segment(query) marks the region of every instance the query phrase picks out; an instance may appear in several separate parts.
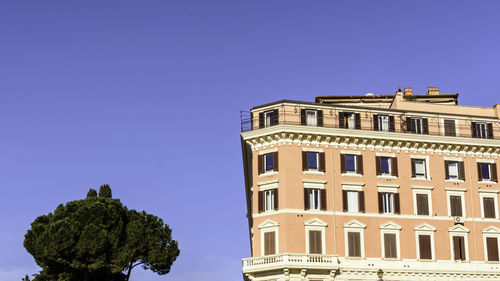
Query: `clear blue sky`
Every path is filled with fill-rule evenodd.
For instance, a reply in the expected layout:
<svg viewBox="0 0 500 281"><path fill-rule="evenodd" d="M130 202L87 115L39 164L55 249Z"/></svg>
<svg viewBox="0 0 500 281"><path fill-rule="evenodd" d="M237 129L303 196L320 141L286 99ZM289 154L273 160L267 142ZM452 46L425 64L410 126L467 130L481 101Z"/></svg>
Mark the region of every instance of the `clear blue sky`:
<svg viewBox="0 0 500 281"><path fill-rule="evenodd" d="M413 87L415 93L425 93L427 86L438 86L443 93L459 93L461 104L490 106L500 101L500 1L294 1L288 0L204 1L39 1L5 0L0 4L0 280L17 280L38 270L32 258L22 246L24 234L37 216L52 211L60 203L84 197L88 189L106 183L110 184L116 197L131 208L146 210L163 218L172 227L174 238L180 242L181 254L170 273L163 278L137 268L133 274L133 281L172 280L241 281L241 258L250 256L239 133L239 110L281 99L313 101L316 95L335 94L393 94L398 87Z"/></svg>

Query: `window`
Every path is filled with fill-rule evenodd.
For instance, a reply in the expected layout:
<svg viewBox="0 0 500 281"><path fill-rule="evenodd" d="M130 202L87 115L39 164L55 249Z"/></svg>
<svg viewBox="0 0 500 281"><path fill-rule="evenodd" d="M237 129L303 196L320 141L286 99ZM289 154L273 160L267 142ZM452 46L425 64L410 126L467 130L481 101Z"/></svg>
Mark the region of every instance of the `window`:
<svg viewBox="0 0 500 281"><path fill-rule="evenodd" d="M348 256L351 257L361 257L361 248L360 233L358 232L348 232Z"/></svg>
<svg viewBox="0 0 500 281"><path fill-rule="evenodd" d="M432 254L431 239L431 235L420 234L419 236L418 234L419 254L419 259L426 259L431 260L433 259Z"/></svg>
<svg viewBox="0 0 500 281"><path fill-rule="evenodd" d="M487 261L489 261L498 262L499 260L498 239L497 237L496 237L486 237L486 243Z"/></svg>
<svg viewBox="0 0 500 281"><path fill-rule="evenodd" d="M444 130L445 136L456 136L456 125L455 120L450 120L446 119L448 120L444 120Z"/></svg>
<svg viewBox="0 0 500 281"><path fill-rule="evenodd" d="M276 109L277 110L273 110L259 113L259 128L263 128L272 126L278 124L278 110Z"/></svg>
<svg viewBox="0 0 500 281"><path fill-rule="evenodd" d="M278 152L271 152L273 153L269 153L263 154L258 156L258 173L261 174L268 172L278 171Z"/></svg>
<svg viewBox="0 0 500 281"><path fill-rule="evenodd" d="M482 217L485 218L489 218L496 219L497 217L497 212L496 199L497 195L495 194L496 195L484 194L485 193L481 194L480 195L482 206Z"/></svg>
<svg viewBox="0 0 500 281"><path fill-rule="evenodd" d="M377 175L387 175L396 176L398 175L397 158L395 157L386 157L376 156L376 171Z"/></svg>
<svg viewBox="0 0 500 281"><path fill-rule="evenodd" d="M417 134L427 134L429 133L428 128L428 119L426 118L407 118L407 132L409 132Z"/></svg>
<svg viewBox="0 0 500 281"><path fill-rule="evenodd" d="M490 181L497 182L497 168L496 163L487 163L479 162L477 163L478 175L478 180L481 181Z"/></svg>
<svg viewBox="0 0 500 281"><path fill-rule="evenodd" d="M272 255L276 254L276 232L274 231L270 231L268 232L264 232L264 255Z"/></svg>
<svg viewBox="0 0 500 281"><path fill-rule="evenodd" d="M486 138L493 139L493 127L492 123L480 122L472 122L471 129L472 127L472 136L476 138Z"/></svg>
<svg viewBox="0 0 500 281"><path fill-rule="evenodd" d="M383 234L384 240L384 257L387 258L394 258L394 259L398 258L397 253L397 249L396 234L392 233L385 233Z"/></svg>
<svg viewBox="0 0 500 281"><path fill-rule="evenodd" d="M323 111L321 110L305 109L301 109L301 125L314 126L323 126Z"/></svg>
<svg viewBox="0 0 500 281"><path fill-rule="evenodd" d="M363 160L362 155L345 154L341 154L341 172L344 173L352 173L363 174Z"/></svg>
<svg viewBox="0 0 500 281"><path fill-rule="evenodd" d="M326 210L326 191L325 189L305 188L304 191L304 200L305 210Z"/></svg>
<svg viewBox="0 0 500 281"><path fill-rule="evenodd" d="M424 159L411 159L412 177L415 178L427 178L426 167L426 160Z"/></svg>
<svg viewBox="0 0 500 281"><path fill-rule="evenodd" d="M325 172L325 156L324 152L317 152L303 151L302 154L302 165L303 171L314 171Z"/></svg>
<svg viewBox="0 0 500 281"><path fill-rule="evenodd" d="M361 122L360 115L359 113L339 112L339 128L356 129L361 129Z"/></svg>
<svg viewBox="0 0 500 281"><path fill-rule="evenodd" d="M415 195L416 201L417 211L417 215L428 215L430 214L429 207L429 195L427 194L418 193Z"/></svg>
<svg viewBox="0 0 500 281"><path fill-rule="evenodd" d="M357 191L343 190L343 211L346 212L351 212L355 213L360 212L365 212L365 204L364 191Z"/></svg>
<svg viewBox="0 0 500 281"><path fill-rule="evenodd" d="M258 197L259 212L265 212L275 210L279 209L278 208L278 189L274 188L276 189L271 189L267 190L259 191L258 195L259 199Z"/></svg>
<svg viewBox="0 0 500 281"><path fill-rule="evenodd" d="M462 196L454 195L449 195L450 212L450 216L456 216L460 217L463 216L462 209Z"/></svg>
<svg viewBox="0 0 500 281"><path fill-rule="evenodd" d="M463 236L452 236L453 250L453 252L454 260L458 260L465 261L466 259L465 244L465 240Z"/></svg>
<svg viewBox="0 0 500 281"><path fill-rule="evenodd" d="M400 209L399 194L397 193L384 192L380 192L378 193L379 213L390 214L398 214L400 213Z"/></svg>
<svg viewBox="0 0 500 281"><path fill-rule="evenodd" d="M457 180L463 180L465 179L464 168L464 163L461 161L445 161L445 177L446 179Z"/></svg>
<svg viewBox="0 0 500 281"><path fill-rule="evenodd" d="M380 115L374 115L373 119L374 123L374 130L377 131L387 131L394 132L395 130L394 120L394 116Z"/></svg>
<svg viewBox="0 0 500 281"><path fill-rule="evenodd" d="M309 254L322 254L322 231L318 230L309 230Z"/></svg>

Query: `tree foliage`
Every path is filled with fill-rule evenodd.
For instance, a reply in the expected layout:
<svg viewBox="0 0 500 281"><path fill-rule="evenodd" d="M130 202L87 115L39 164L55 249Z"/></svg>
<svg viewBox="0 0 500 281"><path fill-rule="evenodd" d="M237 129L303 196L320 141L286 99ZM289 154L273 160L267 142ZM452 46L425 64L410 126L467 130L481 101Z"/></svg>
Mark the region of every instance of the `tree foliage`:
<svg viewBox="0 0 500 281"><path fill-rule="evenodd" d="M168 273L179 252L177 241L172 239L171 230L161 219L153 215L128 209L117 199L111 199L111 190L108 185L102 185L99 191L99 197L89 196L89 192L86 199L74 201L59 205L54 212L39 217L31 224L31 228L25 235L24 246L42 269L35 277L34 281L116 281L129 280L133 267L140 266L161 275Z"/></svg>
<svg viewBox="0 0 500 281"><path fill-rule="evenodd" d="M101 185L99 189L99 197L106 198L112 198L112 194L110 186L107 184L103 184L105 185Z"/></svg>

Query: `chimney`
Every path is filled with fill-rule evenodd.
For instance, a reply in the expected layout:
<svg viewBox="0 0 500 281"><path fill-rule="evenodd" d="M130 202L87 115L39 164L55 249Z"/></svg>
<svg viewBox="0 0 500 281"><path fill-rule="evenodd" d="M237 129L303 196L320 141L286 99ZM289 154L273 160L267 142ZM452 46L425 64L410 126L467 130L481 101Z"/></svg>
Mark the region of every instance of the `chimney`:
<svg viewBox="0 0 500 281"><path fill-rule="evenodd" d="M413 95L412 90L412 88L404 88L404 93L405 97L407 95Z"/></svg>
<svg viewBox="0 0 500 281"><path fill-rule="evenodd" d="M428 87L428 95L439 95L439 91L438 87Z"/></svg>

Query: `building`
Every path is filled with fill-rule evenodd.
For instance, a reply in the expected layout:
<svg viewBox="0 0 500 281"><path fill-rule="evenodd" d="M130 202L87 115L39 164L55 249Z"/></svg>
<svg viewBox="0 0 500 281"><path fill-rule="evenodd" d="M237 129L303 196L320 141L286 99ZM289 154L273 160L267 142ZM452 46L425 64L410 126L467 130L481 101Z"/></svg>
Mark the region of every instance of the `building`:
<svg viewBox="0 0 500 281"><path fill-rule="evenodd" d="M320 96L313 102L283 100L254 107L247 117L243 116L241 133L251 257L242 259L244 280L309 280L500 280L499 246L500 226L498 199L500 191L497 174L500 151L500 104L489 107L458 106L458 94L440 94L437 87L429 87L428 94L414 95L409 87L392 95Z"/></svg>

